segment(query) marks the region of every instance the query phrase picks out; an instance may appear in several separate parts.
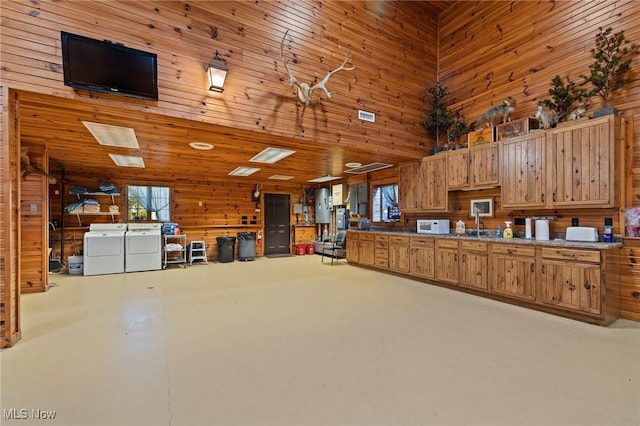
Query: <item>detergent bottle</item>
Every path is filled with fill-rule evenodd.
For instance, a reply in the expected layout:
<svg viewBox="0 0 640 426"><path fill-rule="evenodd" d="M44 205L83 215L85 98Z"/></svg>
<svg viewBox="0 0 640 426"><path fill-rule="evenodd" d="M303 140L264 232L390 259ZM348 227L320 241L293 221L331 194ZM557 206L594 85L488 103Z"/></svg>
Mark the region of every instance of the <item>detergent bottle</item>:
<svg viewBox="0 0 640 426"><path fill-rule="evenodd" d="M465 222L461 220L458 220L456 224L455 233L460 236L465 235L466 230L465 226Z"/></svg>
<svg viewBox="0 0 640 426"><path fill-rule="evenodd" d="M514 238L513 237L512 222L510 221L505 221L505 228L503 232L503 238L508 239Z"/></svg>

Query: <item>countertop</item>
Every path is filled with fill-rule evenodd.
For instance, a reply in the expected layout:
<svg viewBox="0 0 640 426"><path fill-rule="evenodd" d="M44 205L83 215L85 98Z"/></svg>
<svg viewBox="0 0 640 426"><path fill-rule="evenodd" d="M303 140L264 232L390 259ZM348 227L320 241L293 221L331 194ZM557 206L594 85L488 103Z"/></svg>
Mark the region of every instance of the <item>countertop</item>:
<svg viewBox="0 0 640 426"><path fill-rule="evenodd" d="M552 247L565 248L593 249L602 250L624 247L622 242L605 243L603 242L591 242L569 241L562 239L553 239L545 241L515 237L511 239L499 238L492 236L481 236L481 237L465 235L461 236L450 234L439 234L435 235L429 234L418 234L417 232L405 231L397 231L374 229L369 230L349 230L350 232L369 233L381 233L391 235L396 235L405 236L435 238L457 239L467 241L482 241L494 243L501 243Z"/></svg>

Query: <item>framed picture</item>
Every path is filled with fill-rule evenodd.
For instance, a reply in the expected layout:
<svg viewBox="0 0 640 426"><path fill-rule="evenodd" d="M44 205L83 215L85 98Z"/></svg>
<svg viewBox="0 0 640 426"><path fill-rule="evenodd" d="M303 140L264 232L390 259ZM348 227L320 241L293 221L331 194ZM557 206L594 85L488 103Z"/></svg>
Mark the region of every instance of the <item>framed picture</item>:
<svg viewBox="0 0 640 426"><path fill-rule="evenodd" d="M493 198L488 198L484 199L474 199L470 200L470 217L475 217L475 213L478 212L479 217L493 217Z"/></svg>

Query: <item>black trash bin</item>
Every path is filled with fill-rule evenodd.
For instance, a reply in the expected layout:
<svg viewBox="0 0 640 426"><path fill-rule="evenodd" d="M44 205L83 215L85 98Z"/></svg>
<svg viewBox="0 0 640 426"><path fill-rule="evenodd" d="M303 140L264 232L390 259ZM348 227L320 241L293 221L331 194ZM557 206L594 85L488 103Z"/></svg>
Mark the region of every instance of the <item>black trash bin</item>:
<svg viewBox="0 0 640 426"><path fill-rule="evenodd" d="M224 263L233 262L234 260L235 243L236 237L217 237L218 251L218 263Z"/></svg>
<svg viewBox="0 0 640 426"><path fill-rule="evenodd" d="M238 256L239 260L243 261L254 260L255 256L255 250L256 232L240 232L237 234L238 238L238 242L239 246L238 251Z"/></svg>

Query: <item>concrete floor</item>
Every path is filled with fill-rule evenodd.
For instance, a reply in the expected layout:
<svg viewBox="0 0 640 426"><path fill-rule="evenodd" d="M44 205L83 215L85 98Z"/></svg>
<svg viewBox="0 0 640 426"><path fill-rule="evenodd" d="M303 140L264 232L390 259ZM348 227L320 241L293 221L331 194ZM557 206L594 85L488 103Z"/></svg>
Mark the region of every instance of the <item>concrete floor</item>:
<svg viewBox="0 0 640 426"><path fill-rule="evenodd" d="M47 293L22 296L23 340L1 354L2 425L529 425L640 425L640 323L620 320L606 329L341 263L337 265L321 264L319 256L302 256L176 268L160 271L100 276L50 275L55 285Z"/></svg>

